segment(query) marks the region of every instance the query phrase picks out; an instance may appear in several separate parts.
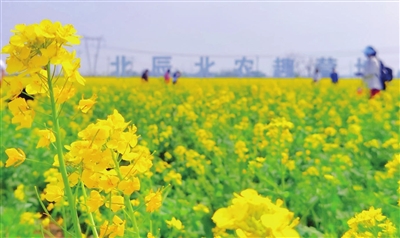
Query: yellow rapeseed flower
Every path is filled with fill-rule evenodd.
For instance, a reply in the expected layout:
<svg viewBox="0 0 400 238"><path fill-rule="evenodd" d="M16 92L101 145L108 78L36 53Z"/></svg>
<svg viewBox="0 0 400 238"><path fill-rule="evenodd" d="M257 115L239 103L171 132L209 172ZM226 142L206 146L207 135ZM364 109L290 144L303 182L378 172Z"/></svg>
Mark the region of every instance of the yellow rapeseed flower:
<svg viewBox="0 0 400 238"><path fill-rule="evenodd" d="M398 173L400 166L400 154L395 154L393 160L389 161L385 166L387 169L388 177L390 178L394 177L395 174Z"/></svg>
<svg viewBox="0 0 400 238"><path fill-rule="evenodd" d="M49 184L47 184L45 191L45 199L50 202L57 202L61 200L63 198L64 194L64 190L58 186Z"/></svg>
<svg viewBox="0 0 400 238"><path fill-rule="evenodd" d="M6 149L5 152L6 153L8 157L5 167L8 167L12 166L16 167L23 163L25 161L26 157L24 152L20 149L10 148L11 149Z"/></svg>
<svg viewBox="0 0 400 238"><path fill-rule="evenodd" d="M365 210L358 214L357 214L347 222L350 228L341 238L360 237L393 237L396 230L396 228L393 224L387 217L382 214L381 209L375 209L374 207L370 207L369 210Z"/></svg>
<svg viewBox="0 0 400 238"><path fill-rule="evenodd" d="M84 99L82 95L82 99L79 102L78 108L84 113L87 113L93 106L96 102L95 100L97 99L97 95L93 95L92 97L88 99Z"/></svg>
<svg viewBox="0 0 400 238"><path fill-rule="evenodd" d="M54 93L56 100L57 104L61 104L65 102L71 98L75 95L76 90L74 87L70 86L71 87L65 88L54 87Z"/></svg>
<svg viewBox="0 0 400 238"><path fill-rule="evenodd" d="M34 115L35 115L34 111L30 109L26 102L23 98L17 98L8 103L8 106L13 116L12 121L10 121L14 124L19 124L17 128L16 129L18 130L22 128L30 128L32 124Z"/></svg>
<svg viewBox="0 0 400 238"><path fill-rule="evenodd" d="M125 208L124 199L124 197L117 195L111 195L111 201L109 202L105 202L106 207L110 208L113 212L115 212L120 210L124 208ZM110 205L111 203L111 207Z"/></svg>
<svg viewBox="0 0 400 238"><path fill-rule="evenodd" d="M30 83L26 86L26 92L31 95L46 93L47 91L47 87L44 82L43 78L47 78L47 71L41 69L37 74L33 74L30 79Z"/></svg>
<svg viewBox="0 0 400 238"><path fill-rule="evenodd" d="M175 181L177 184L182 185L182 178L181 174L176 172L173 170L172 170L164 177L164 181L166 182Z"/></svg>
<svg viewBox="0 0 400 238"><path fill-rule="evenodd" d="M100 232L99 236L102 237L109 236L107 237L113 238L119 236L119 237L123 237L124 236L125 228L125 221L124 221L120 218L118 216L114 215L112 222L110 225L108 221L106 221L102 224L100 228Z"/></svg>
<svg viewBox="0 0 400 238"><path fill-rule="evenodd" d="M91 190L90 195L87 200L86 203L87 206L89 210L89 212L94 212L100 208L104 203L104 197L100 195L100 193L99 192L95 190Z"/></svg>
<svg viewBox="0 0 400 238"><path fill-rule="evenodd" d="M41 216L41 214L39 213L26 212L22 213L22 214L20 218L20 223L24 224L28 224L32 225L36 223L34 222L37 221Z"/></svg>
<svg viewBox="0 0 400 238"><path fill-rule="evenodd" d="M24 201L25 197L24 189L24 185L23 184L19 184L21 185L18 185L16 191L15 189L14 194L15 198L21 201Z"/></svg>
<svg viewBox="0 0 400 238"><path fill-rule="evenodd" d="M202 204L199 204L193 207L194 212L195 211L201 211L205 213L209 213L210 211L208 207Z"/></svg>
<svg viewBox="0 0 400 238"><path fill-rule="evenodd" d="M254 189L246 189L239 194L235 194L235 197L232 201L232 205L226 208L221 208L216 211L212 217L213 220L218 228L234 230L242 237L299 237L299 234L293 229L299 222L298 218L292 221L294 214L285 208L282 208L283 201L279 200L274 205L269 198L260 196Z"/></svg>
<svg viewBox="0 0 400 238"><path fill-rule="evenodd" d="M146 207L146 211L151 212L153 212L157 210L161 207L162 201L161 191L152 192L154 191L152 190L151 190L148 195L145 196Z"/></svg>
<svg viewBox="0 0 400 238"><path fill-rule="evenodd" d="M184 226L180 220L175 218L176 217L171 217L173 218L169 221L167 220L166 222L168 226L168 227L177 229L178 230L183 230L184 228Z"/></svg>
<svg viewBox="0 0 400 238"><path fill-rule="evenodd" d="M54 133L50 130L46 129L44 130L40 130L36 133L40 136L40 139L36 147L36 148L47 147L52 143L56 141L56 139Z"/></svg>
<svg viewBox="0 0 400 238"><path fill-rule="evenodd" d="M155 236L150 232L147 233L147 238L155 238Z"/></svg>
<svg viewBox="0 0 400 238"><path fill-rule="evenodd" d="M46 228L49 226L50 222L50 218L48 217L47 217L43 219L42 222L41 221L43 227Z"/></svg>
<svg viewBox="0 0 400 238"><path fill-rule="evenodd" d="M133 177L132 179L120 181L120 182L118 185L118 189L119 189L126 195L131 195L133 192L141 190L140 189L140 181L137 177Z"/></svg>

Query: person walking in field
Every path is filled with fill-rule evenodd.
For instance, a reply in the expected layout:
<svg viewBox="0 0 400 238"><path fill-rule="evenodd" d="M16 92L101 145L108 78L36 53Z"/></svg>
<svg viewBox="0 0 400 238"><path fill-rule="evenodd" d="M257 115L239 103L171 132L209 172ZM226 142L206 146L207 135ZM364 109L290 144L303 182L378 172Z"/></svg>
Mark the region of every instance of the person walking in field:
<svg viewBox="0 0 400 238"><path fill-rule="evenodd" d="M181 75L180 71L176 71L173 75L173 84L176 84L178 80L178 79Z"/></svg>
<svg viewBox="0 0 400 238"><path fill-rule="evenodd" d="M330 76L333 84L337 84L338 82L338 75L334 67L332 70L332 74L331 72Z"/></svg>
<svg viewBox="0 0 400 238"><path fill-rule="evenodd" d="M141 77L143 83L144 82L148 82L148 77L149 71L147 68L143 73Z"/></svg>
<svg viewBox="0 0 400 238"><path fill-rule="evenodd" d="M318 68L316 68L313 76L313 82L314 84L319 82L321 78L321 76L319 72Z"/></svg>
<svg viewBox="0 0 400 238"><path fill-rule="evenodd" d="M380 77L380 62L376 56L377 53L373 47L369 46L367 46L364 51L364 53L367 58L367 60L364 65L363 72L357 75L362 76L363 80L363 81L367 86L367 87L370 91L370 98L372 98L380 92L383 88L383 86Z"/></svg>
<svg viewBox="0 0 400 238"><path fill-rule="evenodd" d="M166 82L168 84L169 83L171 78L170 75L170 69L168 69L164 75L165 84Z"/></svg>

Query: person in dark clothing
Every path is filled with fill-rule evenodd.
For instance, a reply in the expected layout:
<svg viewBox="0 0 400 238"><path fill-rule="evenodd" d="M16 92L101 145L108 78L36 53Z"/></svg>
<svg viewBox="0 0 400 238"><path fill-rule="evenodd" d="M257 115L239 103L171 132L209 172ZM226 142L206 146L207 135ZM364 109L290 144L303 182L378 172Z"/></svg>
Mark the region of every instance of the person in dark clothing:
<svg viewBox="0 0 400 238"><path fill-rule="evenodd" d="M336 68L333 68L332 73L330 75L332 82L332 83L337 84L338 82L338 75L335 69Z"/></svg>
<svg viewBox="0 0 400 238"><path fill-rule="evenodd" d="M173 84L176 84L178 80L178 79L181 75L180 71L176 71L173 75Z"/></svg>
<svg viewBox="0 0 400 238"><path fill-rule="evenodd" d="M149 71L147 68L143 73L141 77L142 81L147 82L148 82L148 75Z"/></svg>

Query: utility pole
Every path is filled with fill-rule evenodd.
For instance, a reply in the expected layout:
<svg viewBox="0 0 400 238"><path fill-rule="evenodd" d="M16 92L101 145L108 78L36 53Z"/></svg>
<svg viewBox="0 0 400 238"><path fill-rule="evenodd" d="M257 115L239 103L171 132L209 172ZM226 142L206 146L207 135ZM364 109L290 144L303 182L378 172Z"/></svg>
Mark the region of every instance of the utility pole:
<svg viewBox="0 0 400 238"><path fill-rule="evenodd" d="M101 37L94 37L84 36L83 39L85 45L86 55L88 60L89 72L90 75L96 75L97 72L96 71L99 53L101 47L101 43L103 40L103 38ZM89 43L92 42L95 44L94 60L94 64L92 68L92 66L91 57L89 49L90 46Z"/></svg>

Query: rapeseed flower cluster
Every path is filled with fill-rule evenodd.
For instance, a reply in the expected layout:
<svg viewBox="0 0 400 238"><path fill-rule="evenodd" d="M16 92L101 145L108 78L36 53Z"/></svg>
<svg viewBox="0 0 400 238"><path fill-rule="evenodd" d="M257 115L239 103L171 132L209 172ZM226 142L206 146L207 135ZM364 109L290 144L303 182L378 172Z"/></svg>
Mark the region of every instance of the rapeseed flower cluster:
<svg viewBox="0 0 400 238"><path fill-rule="evenodd" d="M147 147L138 144L137 128L126 121L120 113L116 110L104 120L98 120L78 132L79 139L66 146L62 142L65 132L60 126L59 116L68 100L72 99L77 91L75 84L85 85L85 79L79 74L80 59L75 57L76 51L69 51L64 47L80 44L80 36L76 35L76 31L72 25L62 25L58 22L44 20L37 24L28 25L22 24L15 26L9 44L2 48L2 53L8 53L6 73L18 75L5 80L7 91L7 96L10 100L8 107L12 115L11 122L17 125L17 130L32 127L36 103L27 103L25 99L18 97L25 88L28 95L37 95L39 103L44 97L48 99L51 106L51 120L45 124L46 128L34 130L39 137L36 148L49 148L53 144L58 153L54 156L53 167L46 171L44 175L47 183L46 187L41 195L41 199L49 202L45 211L48 215L55 208L65 211L64 207L68 208L68 213L62 212L65 219L73 224L75 235L81 234L80 220L76 213L78 208L87 215L85 222L91 227L94 237L109 237L124 236L126 225L134 227L134 233L140 236L135 217L137 213L132 209L131 195L142 188L140 178L151 170L153 157ZM147 212L158 211L162 203L161 190L151 191L144 198ZM21 149L11 148L5 150L8 157L5 167L17 166L24 162L26 157ZM83 96L76 108L87 115L96 103L97 95L93 94L89 99ZM25 199L24 185L20 184L14 193L16 198L22 201ZM32 224L32 218L38 218L27 213L21 217L21 221ZM108 216L99 216L99 210L109 210ZM161 134L162 138L168 137L172 131L170 127L167 133ZM102 222L98 233L95 222ZM121 219L122 209L126 209L125 214ZM180 178L171 174L176 179Z"/></svg>
<svg viewBox="0 0 400 238"><path fill-rule="evenodd" d="M373 207L371 207L367 210L365 210L358 214L357 214L347 222L350 228L342 237L344 238L351 237L380 237L378 238L385 237L395 237L396 228L393 224L387 217L383 215L381 209L376 209Z"/></svg>
<svg viewBox="0 0 400 238"><path fill-rule="evenodd" d="M59 105L72 96L74 91L73 84L76 82L83 85L85 81L78 71L80 64L80 59L75 57L76 53L75 51L70 52L64 47L79 44L80 42L80 36L76 35L76 31L72 25L68 24L63 26L58 22L54 23L48 20L44 20L37 24L28 25L22 24L16 25L8 45L2 47L2 53L8 54L6 71L10 74L17 74L17 76L5 81L7 97L11 100L7 105L13 115L11 122L18 125L16 129L31 128L35 114L34 108L24 99L16 96L21 94L24 88L29 95L43 94L50 97L50 93L54 98L54 92L56 97L55 102ZM39 133L41 138L36 147L46 147L51 143L55 142L55 137L51 129L39 130ZM61 69L62 79L54 77L55 69L58 65ZM13 155L9 160L9 164L16 159L14 150ZM20 158L24 157L24 153L19 149ZM62 87L57 86L56 83L62 85ZM49 66L54 66L54 69Z"/></svg>
<svg viewBox="0 0 400 238"><path fill-rule="evenodd" d="M217 228L221 230L217 231L222 234L224 230L234 230L237 236L242 238L247 237L300 237L298 233L294 228L299 222L299 218L294 219L294 214L287 209L282 207L283 203L283 200L277 200L274 204L269 198L259 195L254 189L247 189L238 194L234 194L235 198L232 199L232 205L225 208L221 208L216 211L212 217L212 219L216 224Z"/></svg>

